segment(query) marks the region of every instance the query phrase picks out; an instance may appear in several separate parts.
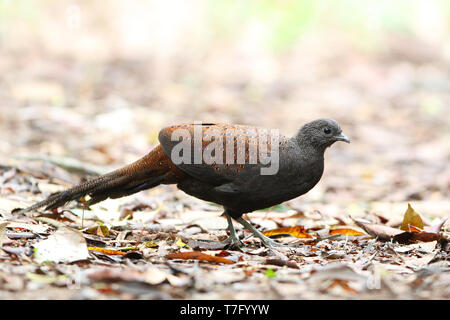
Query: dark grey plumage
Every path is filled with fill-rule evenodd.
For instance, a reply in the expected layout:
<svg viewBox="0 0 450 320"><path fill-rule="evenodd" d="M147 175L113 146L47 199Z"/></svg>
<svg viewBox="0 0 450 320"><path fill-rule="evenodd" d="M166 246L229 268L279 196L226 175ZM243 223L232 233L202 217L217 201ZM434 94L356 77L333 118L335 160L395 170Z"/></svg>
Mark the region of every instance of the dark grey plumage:
<svg viewBox="0 0 450 320"><path fill-rule="evenodd" d="M204 164L194 165L180 165L180 169L187 172L189 176L178 183L178 188L191 195L204 200L213 202L223 205L227 213L234 218L238 218L244 213L269 207L294 198L307 192L316 185L322 175L324 167L324 151L336 141L350 141L344 136L338 123L331 119L320 119L304 125L293 138L279 136L279 172L274 175L260 175L260 169L265 166L261 164L245 164L241 170L219 170L211 170L211 165ZM169 141L167 133L160 139L164 152L170 156L173 147L176 143ZM247 127L242 127L245 136Z"/></svg>

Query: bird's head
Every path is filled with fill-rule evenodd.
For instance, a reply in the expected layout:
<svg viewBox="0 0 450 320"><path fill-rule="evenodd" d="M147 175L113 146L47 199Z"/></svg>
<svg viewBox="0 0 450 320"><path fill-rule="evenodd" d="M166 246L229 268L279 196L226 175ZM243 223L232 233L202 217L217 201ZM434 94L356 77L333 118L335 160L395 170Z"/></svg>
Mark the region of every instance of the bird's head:
<svg viewBox="0 0 450 320"><path fill-rule="evenodd" d="M301 144L307 144L319 149L324 150L335 142L338 141L342 141L350 143L350 139L345 135L343 133L338 122L332 119L323 118L308 123L303 126L299 131L296 137L298 142Z"/></svg>

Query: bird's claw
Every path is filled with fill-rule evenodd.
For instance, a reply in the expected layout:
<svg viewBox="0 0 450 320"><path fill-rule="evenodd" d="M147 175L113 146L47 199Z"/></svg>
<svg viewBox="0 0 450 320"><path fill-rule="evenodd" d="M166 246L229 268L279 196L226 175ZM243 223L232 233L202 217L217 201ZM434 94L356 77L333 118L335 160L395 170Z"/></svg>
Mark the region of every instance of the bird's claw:
<svg viewBox="0 0 450 320"><path fill-rule="evenodd" d="M240 240L236 237L229 236L228 238L221 242L222 243L226 245L227 245L228 249L235 249L240 250L242 246L243 247L246 245Z"/></svg>

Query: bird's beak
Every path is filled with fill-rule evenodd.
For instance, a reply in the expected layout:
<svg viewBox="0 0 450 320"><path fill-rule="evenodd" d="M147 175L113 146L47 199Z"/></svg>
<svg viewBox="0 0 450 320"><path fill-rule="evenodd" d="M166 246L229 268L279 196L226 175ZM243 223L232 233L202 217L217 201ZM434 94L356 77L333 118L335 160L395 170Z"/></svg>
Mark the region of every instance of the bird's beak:
<svg viewBox="0 0 450 320"><path fill-rule="evenodd" d="M342 132L337 136L335 136L335 139L338 141L343 141L347 143L350 143L350 139L344 134Z"/></svg>

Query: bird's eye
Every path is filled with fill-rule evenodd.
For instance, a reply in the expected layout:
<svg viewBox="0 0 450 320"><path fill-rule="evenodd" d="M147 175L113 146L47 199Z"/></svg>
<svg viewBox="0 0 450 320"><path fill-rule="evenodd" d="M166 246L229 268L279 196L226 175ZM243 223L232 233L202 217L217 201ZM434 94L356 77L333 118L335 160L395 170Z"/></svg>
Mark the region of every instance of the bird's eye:
<svg viewBox="0 0 450 320"><path fill-rule="evenodd" d="M331 133L331 129L327 127L325 127L323 131L324 131L324 133L328 135L329 134Z"/></svg>

